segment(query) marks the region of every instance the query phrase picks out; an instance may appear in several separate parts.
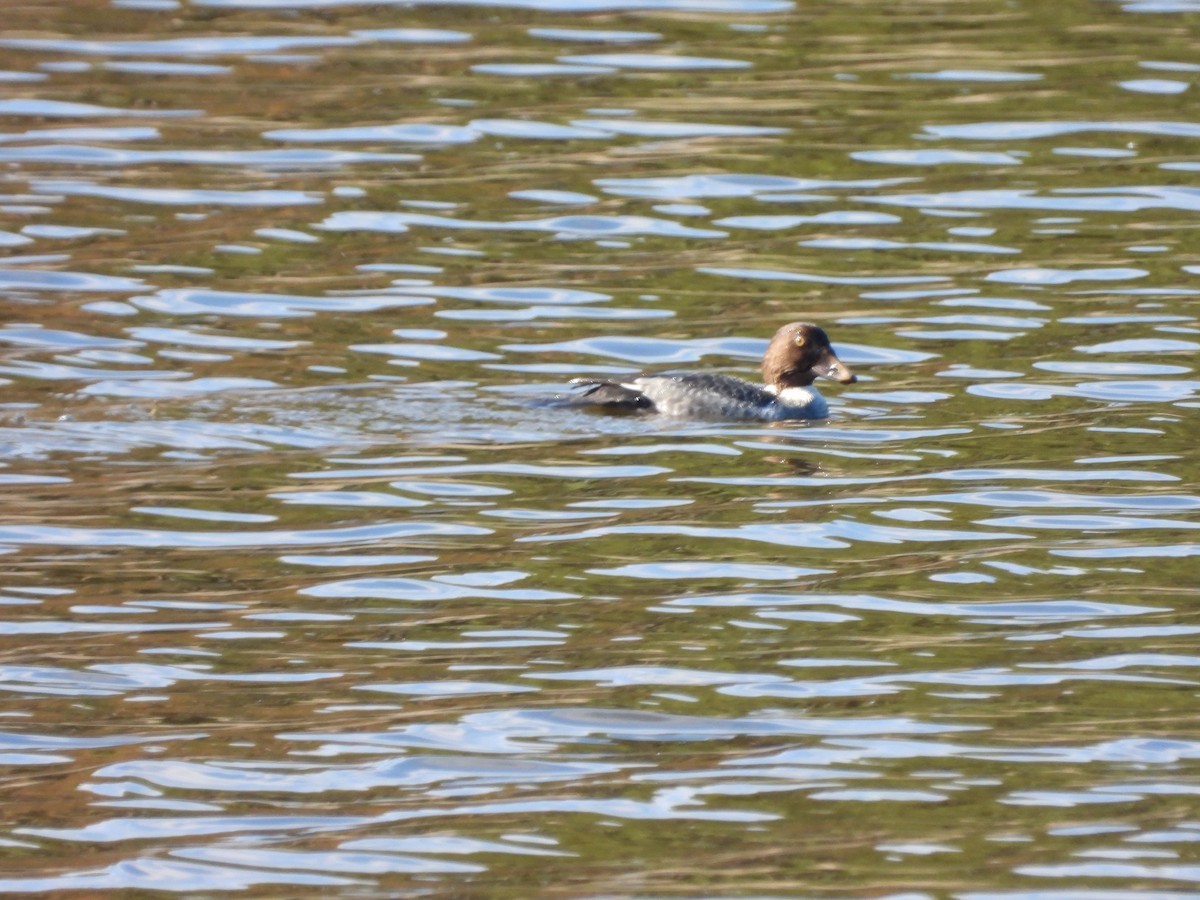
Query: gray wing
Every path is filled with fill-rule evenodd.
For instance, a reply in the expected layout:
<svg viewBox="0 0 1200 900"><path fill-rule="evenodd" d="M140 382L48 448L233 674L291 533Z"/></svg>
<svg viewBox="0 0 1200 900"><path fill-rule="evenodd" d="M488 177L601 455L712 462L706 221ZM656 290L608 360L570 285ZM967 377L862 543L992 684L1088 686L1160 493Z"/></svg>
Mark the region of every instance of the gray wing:
<svg viewBox="0 0 1200 900"><path fill-rule="evenodd" d="M715 373L689 373L685 374L664 376L654 381L670 382L670 391L681 396L692 396L717 397L736 405L759 405L772 402L775 397L761 385L757 385L731 375ZM646 393L653 394L652 388Z"/></svg>
<svg viewBox="0 0 1200 900"><path fill-rule="evenodd" d="M658 412L672 417L703 419L758 419L771 417L777 398L764 388L730 375L702 373L686 374L640 375L621 380L609 379L577 379L571 383L585 386L586 390L579 396L579 402L614 412Z"/></svg>
<svg viewBox="0 0 1200 900"><path fill-rule="evenodd" d="M658 411L666 415L681 418L712 420L744 420L770 417L775 405L775 396L762 387L729 375L698 373L647 379L640 385L644 394L651 400Z"/></svg>

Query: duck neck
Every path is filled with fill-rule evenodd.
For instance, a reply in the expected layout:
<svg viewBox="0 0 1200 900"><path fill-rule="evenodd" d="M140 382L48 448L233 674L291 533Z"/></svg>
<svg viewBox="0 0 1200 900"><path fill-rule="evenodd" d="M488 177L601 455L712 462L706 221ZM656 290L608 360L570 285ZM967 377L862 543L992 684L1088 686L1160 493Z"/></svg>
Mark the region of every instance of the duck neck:
<svg viewBox="0 0 1200 900"><path fill-rule="evenodd" d="M815 381L815 374L810 370L799 371L776 365L770 365L764 360L763 369L764 382L773 392L778 393L788 388L797 387L807 387Z"/></svg>

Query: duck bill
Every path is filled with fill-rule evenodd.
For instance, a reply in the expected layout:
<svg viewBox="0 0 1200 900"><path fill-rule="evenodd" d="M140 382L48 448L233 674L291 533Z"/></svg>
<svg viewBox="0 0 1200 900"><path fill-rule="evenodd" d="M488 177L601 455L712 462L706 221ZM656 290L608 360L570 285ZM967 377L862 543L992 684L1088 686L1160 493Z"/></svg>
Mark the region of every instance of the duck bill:
<svg viewBox="0 0 1200 900"><path fill-rule="evenodd" d="M811 368L817 374L843 384L850 384L856 382L857 377L846 365L839 360L832 350L827 350Z"/></svg>

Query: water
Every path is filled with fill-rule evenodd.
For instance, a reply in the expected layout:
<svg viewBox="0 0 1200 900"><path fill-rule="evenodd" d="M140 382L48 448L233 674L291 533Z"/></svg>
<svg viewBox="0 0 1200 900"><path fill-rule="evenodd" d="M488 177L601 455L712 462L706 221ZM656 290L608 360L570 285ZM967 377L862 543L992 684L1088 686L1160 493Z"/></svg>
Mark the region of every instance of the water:
<svg viewBox="0 0 1200 900"><path fill-rule="evenodd" d="M1195 3L1155 2L802 4L770 0L553 0L402 5L321 0L67 1L8 9L0 49L3 187L0 355L1 759L5 764L0 892L373 896L1095 898L1196 896L1200 889L1197 736L1198 387ZM769 334L793 318L821 322L860 383L828 386L829 420L768 425L607 417L549 403L574 377L686 366L752 375Z"/></svg>

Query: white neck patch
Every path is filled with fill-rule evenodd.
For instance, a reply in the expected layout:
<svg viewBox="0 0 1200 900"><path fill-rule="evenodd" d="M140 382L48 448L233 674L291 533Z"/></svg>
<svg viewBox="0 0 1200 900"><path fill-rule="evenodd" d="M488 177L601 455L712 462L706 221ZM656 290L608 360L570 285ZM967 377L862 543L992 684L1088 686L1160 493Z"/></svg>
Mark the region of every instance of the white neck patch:
<svg viewBox="0 0 1200 900"><path fill-rule="evenodd" d="M795 386L772 391L776 395L779 410L778 414L784 418L822 418L828 415L828 404L816 388L809 386L805 387Z"/></svg>

